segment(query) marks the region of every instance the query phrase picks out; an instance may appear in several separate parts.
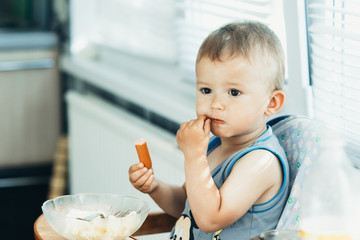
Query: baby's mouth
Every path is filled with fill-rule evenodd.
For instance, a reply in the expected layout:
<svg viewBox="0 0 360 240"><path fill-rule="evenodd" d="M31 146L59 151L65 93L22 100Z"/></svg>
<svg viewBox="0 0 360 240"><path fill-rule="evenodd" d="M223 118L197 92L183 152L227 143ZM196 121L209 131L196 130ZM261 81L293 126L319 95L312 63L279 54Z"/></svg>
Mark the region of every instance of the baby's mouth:
<svg viewBox="0 0 360 240"><path fill-rule="evenodd" d="M220 119L214 118L210 118L212 123L217 123L222 124L226 122Z"/></svg>

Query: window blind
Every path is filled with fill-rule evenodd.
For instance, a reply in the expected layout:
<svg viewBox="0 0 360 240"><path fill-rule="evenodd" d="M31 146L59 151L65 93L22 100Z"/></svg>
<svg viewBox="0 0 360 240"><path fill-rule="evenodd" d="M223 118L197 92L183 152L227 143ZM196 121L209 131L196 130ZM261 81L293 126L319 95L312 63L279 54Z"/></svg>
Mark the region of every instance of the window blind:
<svg viewBox="0 0 360 240"><path fill-rule="evenodd" d="M215 0L176 0L177 15L176 22L178 54L178 60L181 68L184 74L184 78L193 81L195 80L195 64L197 52L202 42L210 32L227 23L235 21L248 20L253 20L262 22L266 24L278 35L282 42L284 49L286 49L285 30L283 15L283 11L282 0L225 0L221 1Z"/></svg>
<svg viewBox="0 0 360 240"><path fill-rule="evenodd" d="M354 0L307 0L306 3L308 37L309 47L310 77L313 90L314 117L343 132L348 143L348 152L350 157L359 168L360 166L360 56L360 1Z"/></svg>

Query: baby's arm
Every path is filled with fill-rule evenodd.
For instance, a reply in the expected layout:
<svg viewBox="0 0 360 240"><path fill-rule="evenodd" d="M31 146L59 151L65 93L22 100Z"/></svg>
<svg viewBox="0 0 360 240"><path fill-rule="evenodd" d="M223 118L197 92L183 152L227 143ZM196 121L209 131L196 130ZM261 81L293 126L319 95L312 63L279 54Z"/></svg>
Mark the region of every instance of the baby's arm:
<svg viewBox="0 0 360 240"><path fill-rule="evenodd" d="M191 121L183 125L178 132L177 137L177 141L184 154L185 160L185 171L187 195L192 213L199 228L206 232L213 232L224 228L228 226L244 215L251 206L259 201L266 201L265 197L273 194L265 194L270 191L275 195L278 188L274 188L279 178L279 163L276 157L268 151L262 150L258 150L248 153L243 157L234 165L230 174L226 181L220 189L217 188L212 178L209 166L207 160L205 144L208 138L210 123L206 123L205 118L201 118Z"/></svg>
<svg viewBox="0 0 360 240"><path fill-rule="evenodd" d="M162 209L167 213L175 217L180 217L185 205L186 195L185 186L176 186L168 184L154 177L152 169L148 169L144 167L143 163L137 163L130 166L129 171L129 179L132 185L138 190L144 193L148 193L150 196L159 206Z"/></svg>

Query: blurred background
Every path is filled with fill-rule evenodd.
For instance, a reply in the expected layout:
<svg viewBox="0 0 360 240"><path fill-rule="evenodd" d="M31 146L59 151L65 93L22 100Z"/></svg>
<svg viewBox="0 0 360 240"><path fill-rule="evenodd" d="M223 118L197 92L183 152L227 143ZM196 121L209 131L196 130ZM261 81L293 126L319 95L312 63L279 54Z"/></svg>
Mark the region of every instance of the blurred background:
<svg viewBox="0 0 360 240"><path fill-rule="evenodd" d="M52 1L0 0L0 98L1 108L0 133L2 137L0 141L0 211L5 215L0 221L0 230L4 239L33 239L33 232L32 223L41 212L40 206L47 198L52 171L55 147L61 131L60 121L60 82L58 64L59 44L60 40L53 12Z"/></svg>
<svg viewBox="0 0 360 240"><path fill-rule="evenodd" d="M0 209L4 216L0 221L1 236L5 239L33 239L33 224L41 212L41 205L47 199L66 194L85 192L109 192L135 196L151 201L151 212L160 210L148 197L136 192L129 183L127 173L129 165L137 161L137 157L133 142L142 136L147 140L155 172L159 178L177 185L184 182L182 157L174 136L180 123L195 117L195 61L198 48L205 37L213 30L230 21L254 20L263 22L275 31L283 43L287 62L285 90L287 99L284 109L277 115L290 114L306 115L339 129L347 139L347 151L356 166L360 166L360 112L359 107L360 77L360 2L348 0L296 0L292 1L278 0L157 0L0 0Z"/></svg>

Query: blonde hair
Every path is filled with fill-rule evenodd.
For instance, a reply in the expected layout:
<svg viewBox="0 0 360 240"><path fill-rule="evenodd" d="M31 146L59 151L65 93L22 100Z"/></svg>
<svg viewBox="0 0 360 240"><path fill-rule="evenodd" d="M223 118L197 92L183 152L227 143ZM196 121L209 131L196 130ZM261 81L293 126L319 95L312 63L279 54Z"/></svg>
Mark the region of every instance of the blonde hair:
<svg viewBox="0 0 360 240"><path fill-rule="evenodd" d="M271 81L269 84L272 90L278 90L283 88L284 77L285 73L284 53L279 39L273 31L265 25L259 22L238 22L225 25L211 33L204 41L201 46L198 53L196 63L198 63L202 58L207 57L213 61L222 61L221 57L242 57L251 63L261 61L270 68L268 73Z"/></svg>

